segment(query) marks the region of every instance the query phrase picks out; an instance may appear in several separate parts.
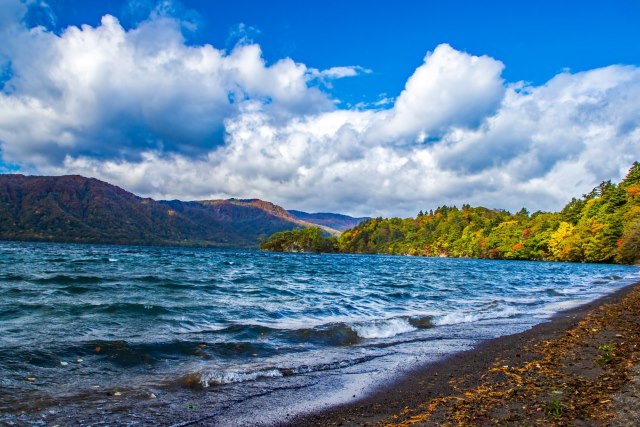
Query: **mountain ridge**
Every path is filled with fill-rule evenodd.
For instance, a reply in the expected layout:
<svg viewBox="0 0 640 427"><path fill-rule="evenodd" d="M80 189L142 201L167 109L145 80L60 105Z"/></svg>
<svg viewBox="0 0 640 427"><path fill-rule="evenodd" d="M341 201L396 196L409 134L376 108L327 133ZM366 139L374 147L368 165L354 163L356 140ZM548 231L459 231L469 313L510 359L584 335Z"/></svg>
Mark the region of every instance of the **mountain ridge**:
<svg viewBox="0 0 640 427"><path fill-rule="evenodd" d="M370 217L352 217L347 215L334 213L322 212L312 213L296 210L288 210L289 215L290 214L295 218L315 224L319 226L326 226L342 232L354 227L364 221L371 219Z"/></svg>
<svg viewBox="0 0 640 427"><path fill-rule="evenodd" d="M77 175L51 176L31 176L19 174L0 174L0 239L5 240L121 244L256 247L262 239L276 232L312 226L316 224L296 219L283 208L270 202L256 199L204 200L199 201L157 200L141 197L112 184L93 178L88 178ZM325 232L332 234L339 233L329 227L324 227Z"/></svg>

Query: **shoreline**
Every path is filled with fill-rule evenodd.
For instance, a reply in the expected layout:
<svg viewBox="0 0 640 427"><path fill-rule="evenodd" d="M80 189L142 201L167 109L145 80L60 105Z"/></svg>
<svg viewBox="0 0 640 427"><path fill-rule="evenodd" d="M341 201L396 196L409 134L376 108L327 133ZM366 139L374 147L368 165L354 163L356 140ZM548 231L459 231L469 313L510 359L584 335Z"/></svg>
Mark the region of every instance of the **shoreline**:
<svg viewBox="0 0 640 427"><path fill-rule="evenodd" d="M472 349L451 355L439 361L418 367L392 383L380 387L363 398L313 413L299 415L278 425L284 426L441 425L529 425L542 422L548 425L565 425L572 420L585 425L602 425L602 418L610 419L624 408L617 402L628 402L627 390L636 390L640 378L634 378L634 366L637 377L640 372L637 359L640 348L640 334L632 333L640 324L640 282L635 282L591 302L557 313L548 321L537 325L526 331L485 341ZM603 386L610 395L603 398L594 391L595 399L584 396L592 408L575 407L570 393L582 393L581 388L595 387L593 383ZM613 360L598 363L610 354ZM542 378L541 384L536 383L536 374ZM631 328L631 333L623 333L625 327ZM618 414L614 418L624 419L625 415ZM573 387L567 383L567 379L573 381ZM558 372L545 372L554 369Z"/></svg>
<svg viewBox="0 0 640 427"><path fill-rule="evenodd" d="M280 425L307 426L356 425L412 425L429 410L432 401L440 412L433 415L437 421L429 421L420 425L445 425L453 396L456 400L463 390L473 390L487 383L486 378L496 372L496 367L521 365L535 360L536 352L522 349L538 343L558 338L577 325L592 313L608 304L619 303L635 292L638 296L634 316L640 320L640 282L632 283L628 279L595 300L557 312L526 331L514 334L512 329L500 331L513 334L478 342L474 348L449 355L439 361L428 362L431 353L425 353L421 360L406 365L402 372L368 389L362 388L352 395L350 391L317 406L312 392L302 398L310 404L289 411L281 398L284 394L256 401L260 403L240 406L227 416L226 411L233 405L221 402L215 389L200 392L176 383L167 388L146 385L139 389L127 389L119 386L92 389L85 400L78 395L47 404L47 399L33 400L24 409L0 414L0 422L14 422L18 425L31 425L45 417L49 425L85 422L86 417L97 417L95 421L110 425L124 424L133 415L144 425L162 425L159 420L169 425ZM453 425L485 425L475 418L473 423L450 422ZM347 382L353 384L355 376L344 375ZM545 415L547 408L538 406L538 411ZM476 340L481 337L475 329L473 336ZM519 425L510 418L508 425ZM591 346L592 353L597 352L597 346ZM591 355L590 364L599 355ZM513 372L497 372L504 376ZM640 371L637 386L640 390ZM637 400L640 392L632 396ZM245 414L248 407L251 417ZM498 359L505 362L496 365Z"/></svg>

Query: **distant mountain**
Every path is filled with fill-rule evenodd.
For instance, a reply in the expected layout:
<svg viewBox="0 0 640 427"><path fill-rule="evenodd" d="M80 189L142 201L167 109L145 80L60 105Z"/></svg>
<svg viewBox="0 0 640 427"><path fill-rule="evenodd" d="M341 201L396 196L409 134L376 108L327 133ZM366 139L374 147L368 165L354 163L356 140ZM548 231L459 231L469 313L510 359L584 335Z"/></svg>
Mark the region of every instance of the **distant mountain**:
<svg viewBox="0 0 640 427"><path fill-rule="evenodd" d="M53 177L14 175L0 175L0 240L16 240L124 244L225 246L240 247L257 247L259 241L276 232L311 226L308 222L295 218L281 207L268 202L256 199L242 200L238 199L183 202L178 200L162 201L139 197L118 187L96 179L77 176L65 176Z"/></svg>
<svg viewBox="0 0 640 427"><path fill-rule="evenodd" d="M363 217L357 218L345 215L333 213L310 213L294 210L289 210L288 213L292 215L294 218L314 224L331 228L341 232L354 227L363 221L370 219L369 217Z"/></svg>

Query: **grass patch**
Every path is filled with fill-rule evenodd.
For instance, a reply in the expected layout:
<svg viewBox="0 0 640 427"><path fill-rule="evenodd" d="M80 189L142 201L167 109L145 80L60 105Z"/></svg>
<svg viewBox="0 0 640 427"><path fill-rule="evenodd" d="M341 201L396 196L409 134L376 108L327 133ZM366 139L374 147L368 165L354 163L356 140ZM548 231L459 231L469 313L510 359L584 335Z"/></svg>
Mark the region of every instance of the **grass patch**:
<svg viewBox="0 0 640 427"><path fill-rule="evenodd" d="M547 415L557 419L561 418L563 413L563 405L558 398L555 398L550 401L547 405L546 409L546 413Z"/></svg>
<svg viewBox="0 0 640 427"><path fill-rule="evenodd" d="M603 353L595 361L601 366L609 364L613 359L615 355L615 346L607 344L608 345L602 345L597 348Z"/></svg>

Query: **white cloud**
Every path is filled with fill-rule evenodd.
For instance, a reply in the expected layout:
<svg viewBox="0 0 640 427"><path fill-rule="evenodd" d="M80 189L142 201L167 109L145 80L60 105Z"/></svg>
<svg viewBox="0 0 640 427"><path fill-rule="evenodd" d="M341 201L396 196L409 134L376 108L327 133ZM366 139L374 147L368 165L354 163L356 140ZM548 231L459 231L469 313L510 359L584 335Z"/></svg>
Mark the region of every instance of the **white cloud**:
<svg viewBox="0 0 640 427"><path fill-rule="evenodd" d="M333 101L318 89L307 86L307 67L286 57L270 66L265 64L259 45L239 45L228 54L209 45L186 46L178 20L157 16L126 32L115 17L105 15L98 27L69 27L59 36L39 27L28 30L21 26L4 27L3 40L10 41L0 48L10 61L14 77L6 83L4 93L0 95L0 137L5 160L43 165L62 161L65 156L82 154L102 158L137 159L141 151L149 150L201 155L223 143L223 120L235 115L246 100L263 102L265 110L280 117L334 109Z"/></svg>
<svg viewBox="0 0 640 427"><path fill-rule="evenodd" d="M388 122L376 129L376 134L388 140L418 136L421 142L428 138L439 137L453 127L476 127L488 116L494 113L504 95L504 87L500 74L503 68L503 63L486 56L479 57L460 52L443 43L425 57L424 62L408 80L404 90L397 99Z"/></svg>
<svg viewBox="0 0 640 427"><path fill-rule="evenodd" d="M323 70L310 69L310 76L323 79L333 79L349 77L354 77L360 74L368 74L372 73L372 70L363 67L357 66L338 66Z"/></svg>
<svg viewBox="0 0 640 427"><path fill-rule="evenodd" d="M630 66L613 66L575 74L563 72L540 87L502 81L503 63L487 56L475 56L442 44L427 55L395 99L392 94L372 108L336 109L334 101L314 83L369 72L361 67L334 67L321 71L286 58L268 66L257 44L238 44L229 52L208 45L188 46L181 34L181 21L159 13L126 32L114 17L106 16L99 27L70 28L59 35L14 24L19 9L0 13L3 40L11 40L0 49L11 61L13 76L0 95L0 149L5 161L20 165L23 171L54 174L75 173L98 177L140 194L161 198L259 197L293 208L315 211L337 211L359 215L408 215L443 204L464 203L511 209L557 209L605 179L619 179L640 153L640 69Z"/></svg>

